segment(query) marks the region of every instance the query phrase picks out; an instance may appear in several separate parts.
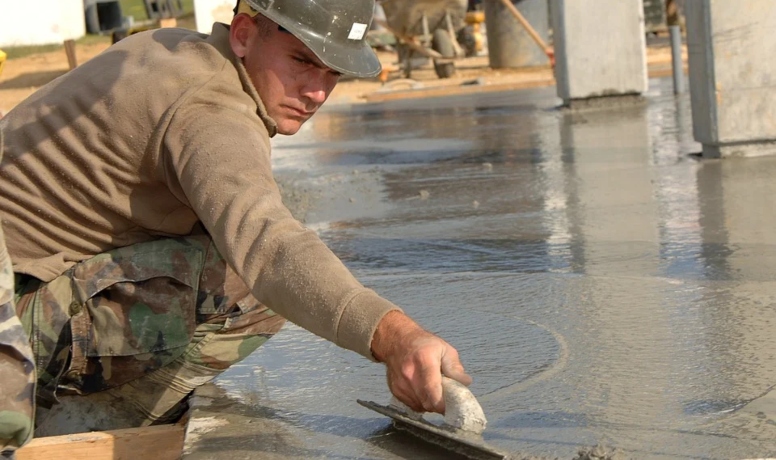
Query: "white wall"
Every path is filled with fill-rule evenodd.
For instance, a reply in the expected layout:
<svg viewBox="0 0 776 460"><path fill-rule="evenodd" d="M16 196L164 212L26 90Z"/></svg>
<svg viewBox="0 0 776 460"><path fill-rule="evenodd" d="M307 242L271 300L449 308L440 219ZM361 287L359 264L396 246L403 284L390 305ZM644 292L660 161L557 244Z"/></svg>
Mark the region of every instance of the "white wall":
<svg viewBox="0 0 776 460"><path fill-rule="evenodd" d="M236 0L194 0L194 6L197 32L209 34L212 30L212 26L214 22L220 22L230 24L233 16L233 9L236 3Z"/></svg>
<svg viewBox="0 0 776 460"><path fill-rule="evenodd" d="M36 45L56 43L61 43L68 39L76 39L85 35L85 22L83 0L38 0L32 1L0 0L0 47L5 46Z"/></svg>

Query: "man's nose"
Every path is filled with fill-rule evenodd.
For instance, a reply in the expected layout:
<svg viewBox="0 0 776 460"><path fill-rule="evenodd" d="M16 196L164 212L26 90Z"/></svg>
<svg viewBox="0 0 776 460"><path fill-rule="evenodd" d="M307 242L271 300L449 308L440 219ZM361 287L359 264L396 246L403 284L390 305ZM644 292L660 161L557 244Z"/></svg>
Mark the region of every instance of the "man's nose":
<svg viewBox="0 0 776 460"><path fill-rule="evenodd" d="M316 88L308 87L303 94L306 98L310 100L310 102L317 104L323 104L327 98L327 92L321 87Z"/></svg>
<svg viewBox="0 0 776 460"><path fill-rule="evenodd" d="M327 71L322 69L322 71L309 80L303 87L302 95L307 98L313 103L319 105L324 103L336 84L337 80L337 76Z"/></svg>

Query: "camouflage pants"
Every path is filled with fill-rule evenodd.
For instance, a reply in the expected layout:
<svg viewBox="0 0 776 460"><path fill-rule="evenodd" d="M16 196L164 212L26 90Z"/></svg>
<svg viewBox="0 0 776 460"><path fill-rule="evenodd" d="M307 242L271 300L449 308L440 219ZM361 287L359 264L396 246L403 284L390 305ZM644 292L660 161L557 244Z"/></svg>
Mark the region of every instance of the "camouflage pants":
<svg viewBox="0 0 776 460"><path fill-rule="evenodd" d="M33 364L34 359L28 342L28 338L15 312L14 299L14 277L10 260L5 245L2 231L0 227L0 458L11 458L14 450L24 444L31 438L33 430L33 403L35 391L35 372Z"/></svg>
<svg viewBox="0 0 776 460"><path fill-rule="evenodd" d="M36 435L63 434L88 429L104 430L163 423L194 388L207 382L254 351L280 329L285 320L257 301L243 282L227 265L208 236L203 234L180 238L163 239L117 249L82 262L49 283L22 277L17 287L17 313L29 336L35 359L38 380L37 399L39 406ZM91 409L83 427L57 410L68 406L73 407L100 406L103 414Z"/></svg>

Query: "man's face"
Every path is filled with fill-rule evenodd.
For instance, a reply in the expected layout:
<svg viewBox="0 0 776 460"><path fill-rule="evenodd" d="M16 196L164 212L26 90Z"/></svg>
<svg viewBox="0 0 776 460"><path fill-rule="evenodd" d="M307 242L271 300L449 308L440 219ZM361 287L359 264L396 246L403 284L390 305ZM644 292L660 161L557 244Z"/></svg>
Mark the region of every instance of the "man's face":
<svg viewBox="0 0 776 460"><path fill-rule="evenodd" d="M271 25L263 29L253 20L256 31L245 44L244 64L267 110L268 114L278 124L278 133L288 135L295 134L304 122L310 118L326 100L338 81L340 74L324 65L303 43L291 34L278 28L275 24L263 18L257 18Z"/></svg>

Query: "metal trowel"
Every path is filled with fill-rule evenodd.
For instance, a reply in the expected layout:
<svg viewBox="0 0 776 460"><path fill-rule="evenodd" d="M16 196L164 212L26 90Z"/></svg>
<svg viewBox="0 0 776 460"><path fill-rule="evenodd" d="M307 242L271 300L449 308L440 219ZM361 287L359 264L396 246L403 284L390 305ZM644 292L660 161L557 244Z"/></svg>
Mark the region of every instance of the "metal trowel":
<svg viewBox="0 0 776 460"><path fill-rule="evenodd" d="M425 441L430 442L449 450L473 459L507 459L508 455L487 445L481 436L487 422L481 407L477 400L467 387L460 383L444 376L442 382L446 408L443 424L434 424L424 419L423 414L413 411L394 397L386 407L371 401L356 400L359 404L381 414L392 418L394 426L398 429L408 432Z"/></svg>

